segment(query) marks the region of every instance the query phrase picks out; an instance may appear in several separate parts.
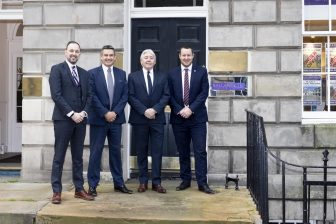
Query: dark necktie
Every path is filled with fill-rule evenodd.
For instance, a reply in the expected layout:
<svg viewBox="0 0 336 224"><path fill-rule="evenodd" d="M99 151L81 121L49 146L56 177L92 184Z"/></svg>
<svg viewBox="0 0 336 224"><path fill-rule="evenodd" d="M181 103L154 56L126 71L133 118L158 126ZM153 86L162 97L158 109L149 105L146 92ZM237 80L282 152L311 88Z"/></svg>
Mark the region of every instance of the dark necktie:
<svg viewBox="0 0 336 224"><path fill-rule="evenodd" d="M72 73L71 71L72 75L72 76L77 86L79 85L79 78L76 71L76 66L72 66Z"/></svg>
<svg viewBox="0 0 336 224"><path fill-rule="evenodd" d="M150 71L147 71L147 75L148 89L148 94L149 96L152 92L153 85L152 87L152 81L150 75Z"/></svg>
<svg viewBox="0 0 336 224"><path fill-rule="evenodd" d="M109 99L110 105L110 111L112 108L113 99L114 91L114 82L113 77L111 72L111 68L108 68L107 71L107 79Z"/></svg>
<svg viewBox="0 0 336 224"><path fill-rule="evenodd" d="M183 99L184 105L188 106L189 104L189 84L188 69L184 69L185 73L184 74L184 90Z"/></svg>

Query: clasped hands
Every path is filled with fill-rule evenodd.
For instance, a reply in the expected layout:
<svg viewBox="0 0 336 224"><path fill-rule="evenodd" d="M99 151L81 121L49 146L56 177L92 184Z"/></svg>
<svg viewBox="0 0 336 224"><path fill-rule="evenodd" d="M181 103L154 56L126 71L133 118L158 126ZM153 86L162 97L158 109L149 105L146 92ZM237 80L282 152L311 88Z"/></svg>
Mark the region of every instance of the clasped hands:
<svg viewBox="0 0 336 224"><path fill-rule="evenodd" d="M184 118L186 119L190 117L192 114L192 113L191 109L187 106L185 106L178 114Z"/></svg>
<svg viewBox="0 0 336 224"><path fill-rule="evenodd" d="M104 116L106 121L110 123L114 121L115 121L115 120L117 116L117 115L114 111L111 111L107 112Z"/></svg>
<svg viewBox="0 0 336 224"><path fill-rule="evenodd" d="M71 118L74 122L78 124L79 123L83 121L86 116L86 113L83 111L79 113L75 112L73 114L71 117Z"/></svg>
<svg viewBox="0 0 336 224"><path fill-rule="evenodd" d="M153 108L150 108L146 109L146 110L144 114L146 118L151 119L155 119L155 116L156 112Z"/></svg>

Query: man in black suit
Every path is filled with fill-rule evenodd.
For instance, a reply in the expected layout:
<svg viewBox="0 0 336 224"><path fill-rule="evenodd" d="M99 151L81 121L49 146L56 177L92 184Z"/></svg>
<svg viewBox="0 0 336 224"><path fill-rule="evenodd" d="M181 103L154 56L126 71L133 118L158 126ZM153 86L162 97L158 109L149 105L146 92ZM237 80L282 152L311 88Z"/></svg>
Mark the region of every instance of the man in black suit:
<svg viewBox="0 0 336 224"><path fill-rule="evenodd" d="M129 103L131 107L129 121L132 125L132 137L136 143L137 160L139 171L139 183L138 192L145 192L148 188L148 182L149 178L148 171L148 151L149 141L151 146L152 168L152 190L156 191L159 193L166 193L166 189L161 184L161 172L164 130L165 118L164 109L169 100L169 91L167 78L165 75L153 70L156 60L155 53L150 49L145 49L140 56L140 62L142 66L142 69L130 74L128 78L129 94Z"/></svg>
<svg viewBox="0 0 336 224"><path fill-rule="evenodd" d="M172 111L170 115L170 122L172 126L179 155L181 184L175 190L184 190L190 187L192 178L191 169L190 148L190 144L192 141L194 150L196 178L199 190L206 193L211 194L216 193L207 185L207 161L206 142L207 130L206 123L208 120L207 109L205 103L208 96L209 86L207 69L192 64L194 56L192 48L188 47L180 47L179 57L181 65L169 72L168 76L170 92L171 93L170 104Z"/></svg>
<svg viewBox="0 0 336 224"><path fill-rule="evenodd" d="M108 138L109 154L109 164L111 173L113 178L114 190L119 192L131 194L133 192L126 187L122 176L121 147L122 124L125 123L125 116L124 109L128 99L128 89L125 71L122 70L113 66L116 59L115 49L110 45L105 45L101 51L101 58L102 65L90 70L92 91L92 106L89 113L90 133L90 156L88 170L89 195L97 196L96 188L100 180L100 169L102 154L106 137Z"/></svg>
<svg viewBox="0 0 336 224"><path fill-rule="evenodd" d="M63 166L67 149L70 141L72 160L72 177L75 188L75 193L74 197L86 200L93 200L94 198L85 191L83 186L84 182L83 175L83 151L85 135L86 131L87 115L91 102L91 88L89 82L89 75L87 71L76 65L80 54L80 45L74 41L69 41L66 46L65 53L66 61L56 65L52 66L49 80L51 96L55 104L52 117L54 125L55 140L54 153L51 176L51 181L53 192L52 203L57 204L61 204L62 180L62 176Z"/></svg>

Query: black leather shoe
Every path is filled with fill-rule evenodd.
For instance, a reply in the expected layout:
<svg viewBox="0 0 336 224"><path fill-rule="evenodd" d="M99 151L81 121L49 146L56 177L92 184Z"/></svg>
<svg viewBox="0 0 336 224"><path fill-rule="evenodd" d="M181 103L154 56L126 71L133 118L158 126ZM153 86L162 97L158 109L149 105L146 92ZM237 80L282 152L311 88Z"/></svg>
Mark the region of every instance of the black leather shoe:
<svg viewBox="0 0 336 224"><path fill-rule="evenodd" d="M94 197L98 196L97 195L96 187L89 187L88 194Z"/></svg>
<svg viewBox="0 0 336 224"><path fill-rule="evenodd" d="M207 184L203 184L205 185L199 185L198 187L199 191L201 191L208 194L215 194L215 191L210 188Z"/></svg>
<svg viewBox="0 0 336 224"><path fill-rule="evenodd" d="M125 185L121 186L114 186L114 190L117 192L125 193L129 194L133 194L133 191L128 189Z"/></svg>
<svg viewBox="0 0 336 224"><path fill-rule="evenodd" d="M176 187L176 191L181 191L186 189L190 187L191 185L191 183L187 181L182 181L178 187Z"/></svg>

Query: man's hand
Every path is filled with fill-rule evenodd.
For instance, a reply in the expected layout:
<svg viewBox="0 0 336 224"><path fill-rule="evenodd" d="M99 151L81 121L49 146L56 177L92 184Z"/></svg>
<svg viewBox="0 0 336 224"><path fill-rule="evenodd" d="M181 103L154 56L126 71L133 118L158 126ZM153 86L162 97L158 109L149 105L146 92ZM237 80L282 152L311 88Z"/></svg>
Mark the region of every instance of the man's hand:
<svg viewBox="0 0 336 224"><path fill-rule="evenodd" d="M74 122L78 124L79 123L83 121L84 117L81 113L78 113L74 112L74 113L71 117L71 118Z"/></svg>
<svg viewBox="0 0 336 224"><path fill-rule="evenodd" d="M192 112L189 107L185 106L178 114L184 118L186 119L190 117L192 114Z"/></svg>
<svg viewBox="0 0 336 224"><path fill-rule="evenodd" d="M150 108L146 110L144 114L148 119L155 119L155 117L156 111L152 108Z"/></svg>
<svg viewBox="0 0 336 224"><path fill-rule="evenodd" d="M107 112L104 116L106 121L110 123L114 121L115 121L115 120L117 116L117 115L114 111L111 111Z"/></svg>

